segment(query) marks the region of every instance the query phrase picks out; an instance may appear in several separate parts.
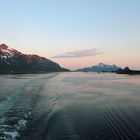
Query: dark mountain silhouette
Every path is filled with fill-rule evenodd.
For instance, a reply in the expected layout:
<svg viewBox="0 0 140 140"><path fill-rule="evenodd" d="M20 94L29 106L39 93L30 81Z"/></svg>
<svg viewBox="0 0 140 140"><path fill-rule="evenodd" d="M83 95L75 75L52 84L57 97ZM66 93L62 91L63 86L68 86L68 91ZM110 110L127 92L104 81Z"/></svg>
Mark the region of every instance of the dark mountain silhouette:
<svg viewBox="0 0 140 140"><path fill-rule="evenodd" d="M115 65L111 65L100 63L99 64L91 67L87 67L80 69L79 69L75 71L88 72L115 72L119 69L121 68Z"/></svg>
<svg viewBox="0 0 140 140"><path fill-rule="evenodd" d="M70 70L60 67L60 65L50 60L43 57L41 57L37 55L27 55L20 52L12 48L11 48L4 44L1 44L0 47L0 73L33 73L50 72L55 72L68 71Z"/></svg>
<svg viewBox="0 0 140 140"><path fill-rule="evenodd" d="M125 69L120 69L115 72L118 74L140 74L140 71L136 70L132 70L127 67L123 68Z"/></svg>

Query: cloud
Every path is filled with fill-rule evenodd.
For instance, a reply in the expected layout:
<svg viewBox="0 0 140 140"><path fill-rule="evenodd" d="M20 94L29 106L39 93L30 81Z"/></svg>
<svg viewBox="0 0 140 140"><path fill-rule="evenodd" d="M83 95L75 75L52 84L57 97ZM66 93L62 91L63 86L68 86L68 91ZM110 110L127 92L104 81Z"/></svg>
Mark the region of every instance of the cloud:
<svg viewBox="0 0 140 140"><path fill-rule="evenodd" d="M81 57L95 56L96 55L102 54L102 53L99 49L93 48L95 49L82 50L70 52L66 52L66 53L59 55L51 57L53 58L68 58Z"/></svg>

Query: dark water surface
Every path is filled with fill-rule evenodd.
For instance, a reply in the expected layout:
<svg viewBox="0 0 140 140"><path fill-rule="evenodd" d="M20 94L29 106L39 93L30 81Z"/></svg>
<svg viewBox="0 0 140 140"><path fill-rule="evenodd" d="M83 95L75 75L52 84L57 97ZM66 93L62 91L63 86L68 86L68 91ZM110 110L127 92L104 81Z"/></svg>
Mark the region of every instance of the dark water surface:
<svg viewBox="0 0 140 140"><path fill-rule="evenodd" d="M26 75L0 75L0 140L140 140L140 76L136 75L136 76L109 74L83 73L54 73L50 74Z"/></svg>

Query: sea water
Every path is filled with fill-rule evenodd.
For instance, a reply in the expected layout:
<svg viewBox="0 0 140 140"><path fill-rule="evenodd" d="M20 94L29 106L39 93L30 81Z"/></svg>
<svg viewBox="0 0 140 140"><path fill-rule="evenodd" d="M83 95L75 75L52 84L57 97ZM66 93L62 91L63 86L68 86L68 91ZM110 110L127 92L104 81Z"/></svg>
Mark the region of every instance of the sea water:
<svg viewBox="0 0 140 140"><path fill-rule="evenodd" d="M17 75L0 75L0 140L139 140L140 138L140 75L119 75L111 73L102 73L104 74L90 73L68 72L66 73L61 73L39 74L35 75L31 74Z"/></svg>

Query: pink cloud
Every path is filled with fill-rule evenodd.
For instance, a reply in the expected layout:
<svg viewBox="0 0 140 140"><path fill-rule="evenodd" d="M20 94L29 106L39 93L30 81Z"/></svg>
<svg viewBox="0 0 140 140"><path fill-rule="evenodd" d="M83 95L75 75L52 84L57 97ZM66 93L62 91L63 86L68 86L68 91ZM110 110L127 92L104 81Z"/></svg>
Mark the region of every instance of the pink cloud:
<svg viewBox="0 0 140 140"><path fill-rule="evenodd" d="M102 54L102 53L99 49L93 48L95 49L80 50L79 51L67 52L66 53L55 56L51 57L54 58L67 58L80 57L85 57L97 55Z"/></svg>

